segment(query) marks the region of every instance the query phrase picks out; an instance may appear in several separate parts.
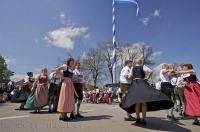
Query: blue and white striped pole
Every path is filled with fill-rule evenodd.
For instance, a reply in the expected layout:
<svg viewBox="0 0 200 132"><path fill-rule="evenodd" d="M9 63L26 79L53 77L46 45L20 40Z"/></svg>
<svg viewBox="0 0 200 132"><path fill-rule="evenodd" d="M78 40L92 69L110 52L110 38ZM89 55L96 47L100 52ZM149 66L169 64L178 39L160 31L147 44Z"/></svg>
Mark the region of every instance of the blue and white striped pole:
<svg viewBox="0 0 200 132"><path fill-rule="evenodd" d="M112 40L113 48L113 55L112 58L113 56L112 60L113 58L112 62L113 60L112 65L113 70L112 68L113 72L113 83L112 81L113 84L116 83L116 35L115 37L116 34L115 25L116 27L115 22L115 0L113 0L112 5L112 16L113 14L112 21L113 26L112 30L113 36Z"/></svg>
<svg viewBox="0 0 200 132"><path fill-rule="evenodd" d="M138 14L139 10L139 6L136 0L113 0L112 3L112 15L113 15L112 19L113 29L112 27L113 38L112 42L113 46L113 57L112 55L113 60L112 60L113 80L112 82L113 84L116 83L116 61L117 63L116 59L117 61L116 54L116 27L115 18L116 20L115 11L115 6L116 2L121 3L131 3L136 5L137 6L136 17Z"/></svg>

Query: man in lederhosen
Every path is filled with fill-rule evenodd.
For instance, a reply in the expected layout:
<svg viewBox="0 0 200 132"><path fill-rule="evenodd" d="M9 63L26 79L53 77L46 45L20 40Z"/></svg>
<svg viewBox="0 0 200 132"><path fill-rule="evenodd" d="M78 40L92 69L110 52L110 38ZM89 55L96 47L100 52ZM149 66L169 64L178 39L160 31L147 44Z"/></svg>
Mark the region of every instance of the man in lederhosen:
<svg viewBox="0 0 200 132"><path fill-rule="evenodd" d="M124 97L128 90L128 88L129 88L132 81L132 74L131 76L132 72L132 61L130 60L126 60L125 63L125 67L121 70L120 77L120 87L122 95L122 99ZM135 118L130 115L132 114L127 113L127 117L124 118L125 121L133 121L137 120Z"/></svg>
<svg viewBox="0 0 200 132"><path fill-rule="evenodd" d="M81 115L79 109L80 111L80 107L83 99L83 86L84 80L83 73L81 71L81 64L78 62L76 62L75 66L75 70L73 71L74 75L74 85L76 92L78 95L78 97L76 97L77 103L77 112L76 117L78 118L82 118L85 117Z"/></svg>
<svg viewBox="0 0 200 132"><path fill-rule="evenodd" d="M62 76L59 71L55 71L57 70L53 71L50 75L50 80L51 80L49 88L49 113L54 112L58 111L57 110L58 99L57 98L59 97L57 97L59 93L60 85L62 77Z"/></svg>
<svg viewBox="0 0 200 132"><path fill-rule="evenodd" d="M173 70L174 69L171 69L169 64L164 64L163 63L162 68L160 71L161 88L161 91L171 99L173 98L174 94L173 85L172 87L171 80L171 75L170 75ZM167 111L167 118L173 120L178 120L174 117L173 108L173 107Z"/></svg>

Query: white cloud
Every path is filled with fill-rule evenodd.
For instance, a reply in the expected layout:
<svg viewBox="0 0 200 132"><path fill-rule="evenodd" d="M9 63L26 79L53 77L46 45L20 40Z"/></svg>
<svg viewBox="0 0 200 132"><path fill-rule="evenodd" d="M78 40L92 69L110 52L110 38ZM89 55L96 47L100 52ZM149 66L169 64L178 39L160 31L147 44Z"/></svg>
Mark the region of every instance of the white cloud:
<svg viewBox="0 0 200 132"><path fill-rule="evenodd" d="M152 59L154 59L162 55L164 53L161 51L157 51L152 54Z"/></svg>
<svg viewBox="0 0 200 132"><path fill-rule="evenodd" d="M50 44L57 47L63 48L69 50L73 50L75 42L76 39L80 37L86 37L87 39L87 35L88 27L82 27L66 26L68 27L63 27L55 30L53 31L48 32L48 35L44 37L44 41L45 40Z"/></svg>
<svg viewBox="0 0 200 132"><path fill-rule="evenodd" d="M66 17L64 13L62 11L60 14L60 19L66 19Z"/></svg>
<svg viewBox="0 0 200 132"><path fill-rule="evenodd" d="M6 64L8 65L12 65L16 63L16 59L12 57L5 57Z"/></svg>
<svg viewBox="0 0 200 132"><path fill-rule="evenodd" d="M160 10L159 9L155 9L155 10L152 14L153 17L159 17L160 15Z"/></svg>
<svg viewBox="0 0 200 132"><path fill-rule="evenodd" d="M85 39L90 38L90 34L89 33L84 36Z"/></svg>
<svg viewBox="0 0 200 132"><path fill-rule="evenodd" d="M160 10L159 9L155 9L153 13L152 13L146 17L139 19L139 21L140 21L146 26L148 26L150 22L151 19L156 17L160 17Z"/></svg>
<svg viewBox="0 0 200 132"><path fill-rule="evenodd" d="M59 14L59 19L62 24L65 25L73 25L69 16L66 16L66 14L62 12Z"/></svg>
<svg viewBox="0 0 200 132"><path fill-rule="evenodd" d="M150 18L148 17L146 17L139 20L146 26L150 25L149 24Z"/></svg>
<svg viewBox="0 0 200 132"><path fill-rule="evenodd" d="M24 79L25 75L26 74L13 74L15 75L11 76L11 80L12 80L16 82L21 80Z"/></svg>
<svg viewBox="0 0 200 132"><path fill-rule="evenodd" d="M39 73L40 72L42 68L34 68L34 72Z"/></svg>

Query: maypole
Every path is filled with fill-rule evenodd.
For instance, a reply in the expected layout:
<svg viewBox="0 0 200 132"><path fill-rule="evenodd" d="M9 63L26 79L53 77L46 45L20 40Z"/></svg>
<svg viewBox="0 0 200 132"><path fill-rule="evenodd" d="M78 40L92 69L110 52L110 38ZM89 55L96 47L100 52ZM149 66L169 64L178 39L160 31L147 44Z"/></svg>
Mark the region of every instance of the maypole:
<svg viewBox="0 0 200 132"><path fill-rule="evenodd" d="M113 0L112 5L112 16L113 14L112 21L113 26L112 31L113 37L112 38L113 52L113 61L112 66L113 70L112 68L113 74L113 78L112 82L113 84L116 83L116 34L115 25L116 27L115 20L115 0Z"/></svg>
<svg viewBox="0 0 200 132"><path fill-rule="evenodd" d="M136 0L112 0L112 25L113 23L112 31L113 37L112 37L113 53L112 60L113 58L112 63L112 67L113 77L112 84L116 83L116 61L117 63L116 59L117 61L116 54L116 22L115 24L116 20L115 22L116 18L115 7L116 2L121 3L132 3L136 5L137 6L136 17L138 14L139 10L139 6ZM114 85L113 86L114 88Z"/></svg>

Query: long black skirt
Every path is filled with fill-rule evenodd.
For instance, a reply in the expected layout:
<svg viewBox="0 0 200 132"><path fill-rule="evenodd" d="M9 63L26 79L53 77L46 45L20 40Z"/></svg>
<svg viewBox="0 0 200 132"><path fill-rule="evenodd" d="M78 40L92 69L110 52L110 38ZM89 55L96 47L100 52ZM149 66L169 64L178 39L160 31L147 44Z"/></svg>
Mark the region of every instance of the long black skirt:
<svg viewBox="0 0 200 132"><path fill-rule="evenodd" d="M136 79L138 80L133 80L133 81L130 87L129 88L127 93L120 104L120 106L121 108L129 113L135 113L135 105L139 103L146 103L147 105L147 111L154 111L168 109L172 108L174 105L173 101L170 99L164 94L161 91L157 90L150 86L148 82L142 79Z"/></svg>

